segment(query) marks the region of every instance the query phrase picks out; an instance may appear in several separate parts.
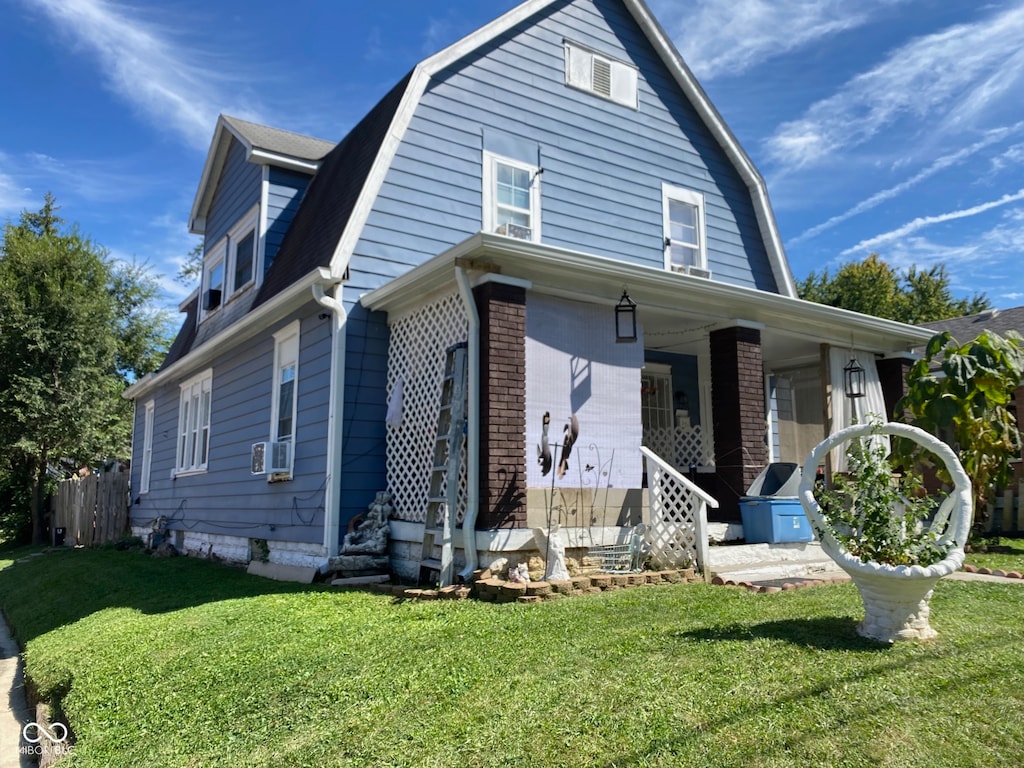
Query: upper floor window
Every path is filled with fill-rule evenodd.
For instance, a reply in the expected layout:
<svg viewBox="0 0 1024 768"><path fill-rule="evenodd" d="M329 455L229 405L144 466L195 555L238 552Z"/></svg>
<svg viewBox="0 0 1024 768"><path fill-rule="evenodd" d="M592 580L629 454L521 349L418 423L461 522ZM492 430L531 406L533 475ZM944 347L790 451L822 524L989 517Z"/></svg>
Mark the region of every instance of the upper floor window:
<svg viewBox="0 0 1024 768"><path fill-rule="evenodd" d="M483 175L483 230L534 242L540 241L540 190L539 171L537 167L485 152Z"/></svg>
<svg viewBox="0 0 1024 768"><path fill-rule="evenodd" d="M201 297L201 306L203 317L219 308L225 299L224 283L225 269L225 244L221 242L207 253L203 276L203 291Z"/></svg>
<svg viewBox="0 0 1024 768"><path fill-rule="evenodd" d="M259 206L255 206L228 234L229 262L231 266L231 283L229 287L229 294L234 294L244 289L253 281L257 242L256 233Z"/></svg>
<svg viewBox="0 0 1024 768"><path fill-rule="evenodd" d="M635 66L613 59L577 43L566 40L564 44L565 50L565 80L567 85L599 96L633 109L638 109L638 72Z"/></svg>
<svg viewBox="0 0 1024 768"><path fill-rule="evenodd" d="M235 294L250 286L254 281L259 239L257 233L259 205L252 208L206 255L205 260L201 309L203 318L223 305Z"/></svg>
<svg viewBox="0 0 1024 768"><path fill-rule="evenodd" d="M208 463L212 396L212 369L208 369L182 384L180 391L179 420L176 471L179 474L191 472L205 471Z"/></svg>
<svg viewBox="0 0 1024 768"><path fill-rule="evenodd" d="M704 207L704 196L698 192L664 184L663 189L663 215L665 268L673 271L710 277L707 263Z"/></svg>

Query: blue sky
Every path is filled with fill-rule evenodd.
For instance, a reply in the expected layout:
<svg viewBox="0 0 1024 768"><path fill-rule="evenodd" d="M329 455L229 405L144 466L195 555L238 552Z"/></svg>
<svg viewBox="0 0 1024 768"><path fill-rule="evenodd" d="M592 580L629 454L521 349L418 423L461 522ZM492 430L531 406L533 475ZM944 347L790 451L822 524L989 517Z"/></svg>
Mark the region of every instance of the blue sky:
<svg viewBox="0 0 1024 768"><path fill-rule="evenodd" d="M984 291L997 308L1024 304L1024 0L647 0L766 181L795 279L877 252L895 267L946 265L958 296ZM197 239L186 231L188 215L218 112L337 141L412 65L516 5L516 0L376 0L295 0L285 5L254 0L174 0L127 3L116 0L0 0L0 105L0 222L39 208L47 190L55 194L63 216L118 258L143 260L164 276L169 301L176 304L189 290L170 279Z"/></svg>

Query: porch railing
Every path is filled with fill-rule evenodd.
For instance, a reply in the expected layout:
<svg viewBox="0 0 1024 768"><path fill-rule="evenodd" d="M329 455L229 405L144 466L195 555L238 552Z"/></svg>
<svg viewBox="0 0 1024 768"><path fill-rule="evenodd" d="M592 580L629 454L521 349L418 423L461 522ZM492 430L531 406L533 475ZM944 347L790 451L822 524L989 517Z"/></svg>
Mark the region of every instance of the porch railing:
<svg viewBox="0 0 1024 768"><path fill-rule="evenodd" d="M649 448L642 446L640 450L647 461L647 472L650 502L650 526L648 534L652 561L665 567L683 567L694 565L707 580L708 574L709 547L707 507L718 508L719 502L680 473L672 465Z"/></svg>
<svg viewBox="0 0 1024 768"><path fill-rule="evenodd" d="M680 426L660 428L644 428L642 444L657 454L678 470L685 471L692 466L714 466L714 458L709 441L705 439L701 425L696 425L689 427Z"/></svg>

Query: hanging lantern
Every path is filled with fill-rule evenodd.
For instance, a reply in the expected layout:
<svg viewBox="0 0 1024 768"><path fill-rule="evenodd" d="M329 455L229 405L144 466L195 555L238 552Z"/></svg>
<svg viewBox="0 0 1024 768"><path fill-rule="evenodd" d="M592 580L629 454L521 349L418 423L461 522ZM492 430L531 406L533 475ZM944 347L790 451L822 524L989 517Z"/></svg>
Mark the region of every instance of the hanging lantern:
<svg viewBox="0 0 1024 768"><path fill-rule="evenodd" d="M616 343L636 342L638 338L637 334L636 315L637 304L630 298L625 288L621 298L615 309Z"/></svg>
<svg viewBox="0 0 1024 768"><path fill-rule="evenodd" d="M856 359L851 357L849 364L844 368L845 390L846 396L851 399L860 398L865 396L865 369L859 365Z"/></svg>

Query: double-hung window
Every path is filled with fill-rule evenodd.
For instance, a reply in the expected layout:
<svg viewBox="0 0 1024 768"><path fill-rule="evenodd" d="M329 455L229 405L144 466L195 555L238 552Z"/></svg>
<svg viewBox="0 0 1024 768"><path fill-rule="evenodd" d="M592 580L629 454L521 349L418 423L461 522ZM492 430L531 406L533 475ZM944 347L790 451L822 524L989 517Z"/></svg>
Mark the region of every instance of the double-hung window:
<svg viewBox="0 0 1024 768"><path fill-rule="evenodd" d="M202 318L220 307L226 298L225 291L225 271L226 251L225 244L222 242L209 251L206 257L203 278L203 290L201 298Z"/></svg>
<svg viewBox="0 0 1024 768"><path fill-rule="evenodd" d="M665 184L663 188L663 205L664 249L665 268L674 271L706 277L710 276L707 264L704 207L703 195L694 191Z"/></svg>
<svg viewBox="0 0 1024 768"><path fill-rule="evenodd" d="M142 461L141 468L139 494L145 494L149 492L152 461L153 439L155 408L155 402L151 400L144 404Z"/></svg>
<svg viewBox="0 0 1024 768"><path fill-rule="evenodd" d="M540 184L538 167L485 152L483 174L483 231L536 242L540 241Z"/></svg>
<svg viewBox="0 0 1024 768"><path fill-rule="evenodd" d="M275 442L291 443L288 454L288 464L293 465L296 431L298 371L299 356L300 322L294 321L274 335L275 346L274 363L274 381L271 408L271 439Z"/></svg>
<svg viewBox="0 0 1024 768"><path fill-rule="evenodd" d="M234 294L244 289L253 282L257 253L257 239L256 235L259 207L255 206L246 215L228 234L228 246L231 282L229 288L229 294Z"/></svg>
<svg viewBox="0 0 1024 768"><path fill-rule="evenodd" d="M176 473L180 474L203 471L207 469L209 450L212 392L212 370L209 369L182 384L180 392L179 420Z"/></svg>
<svg viewBox="0 0 1024 768"><path fill-rule="evenodd" d="M203 283L201 302L201 320L228 302L231 297L249 287L254 282L259 252L259 239L258 235L259 205L252 208L235 226L208 251L204 260Z"/></svg>

